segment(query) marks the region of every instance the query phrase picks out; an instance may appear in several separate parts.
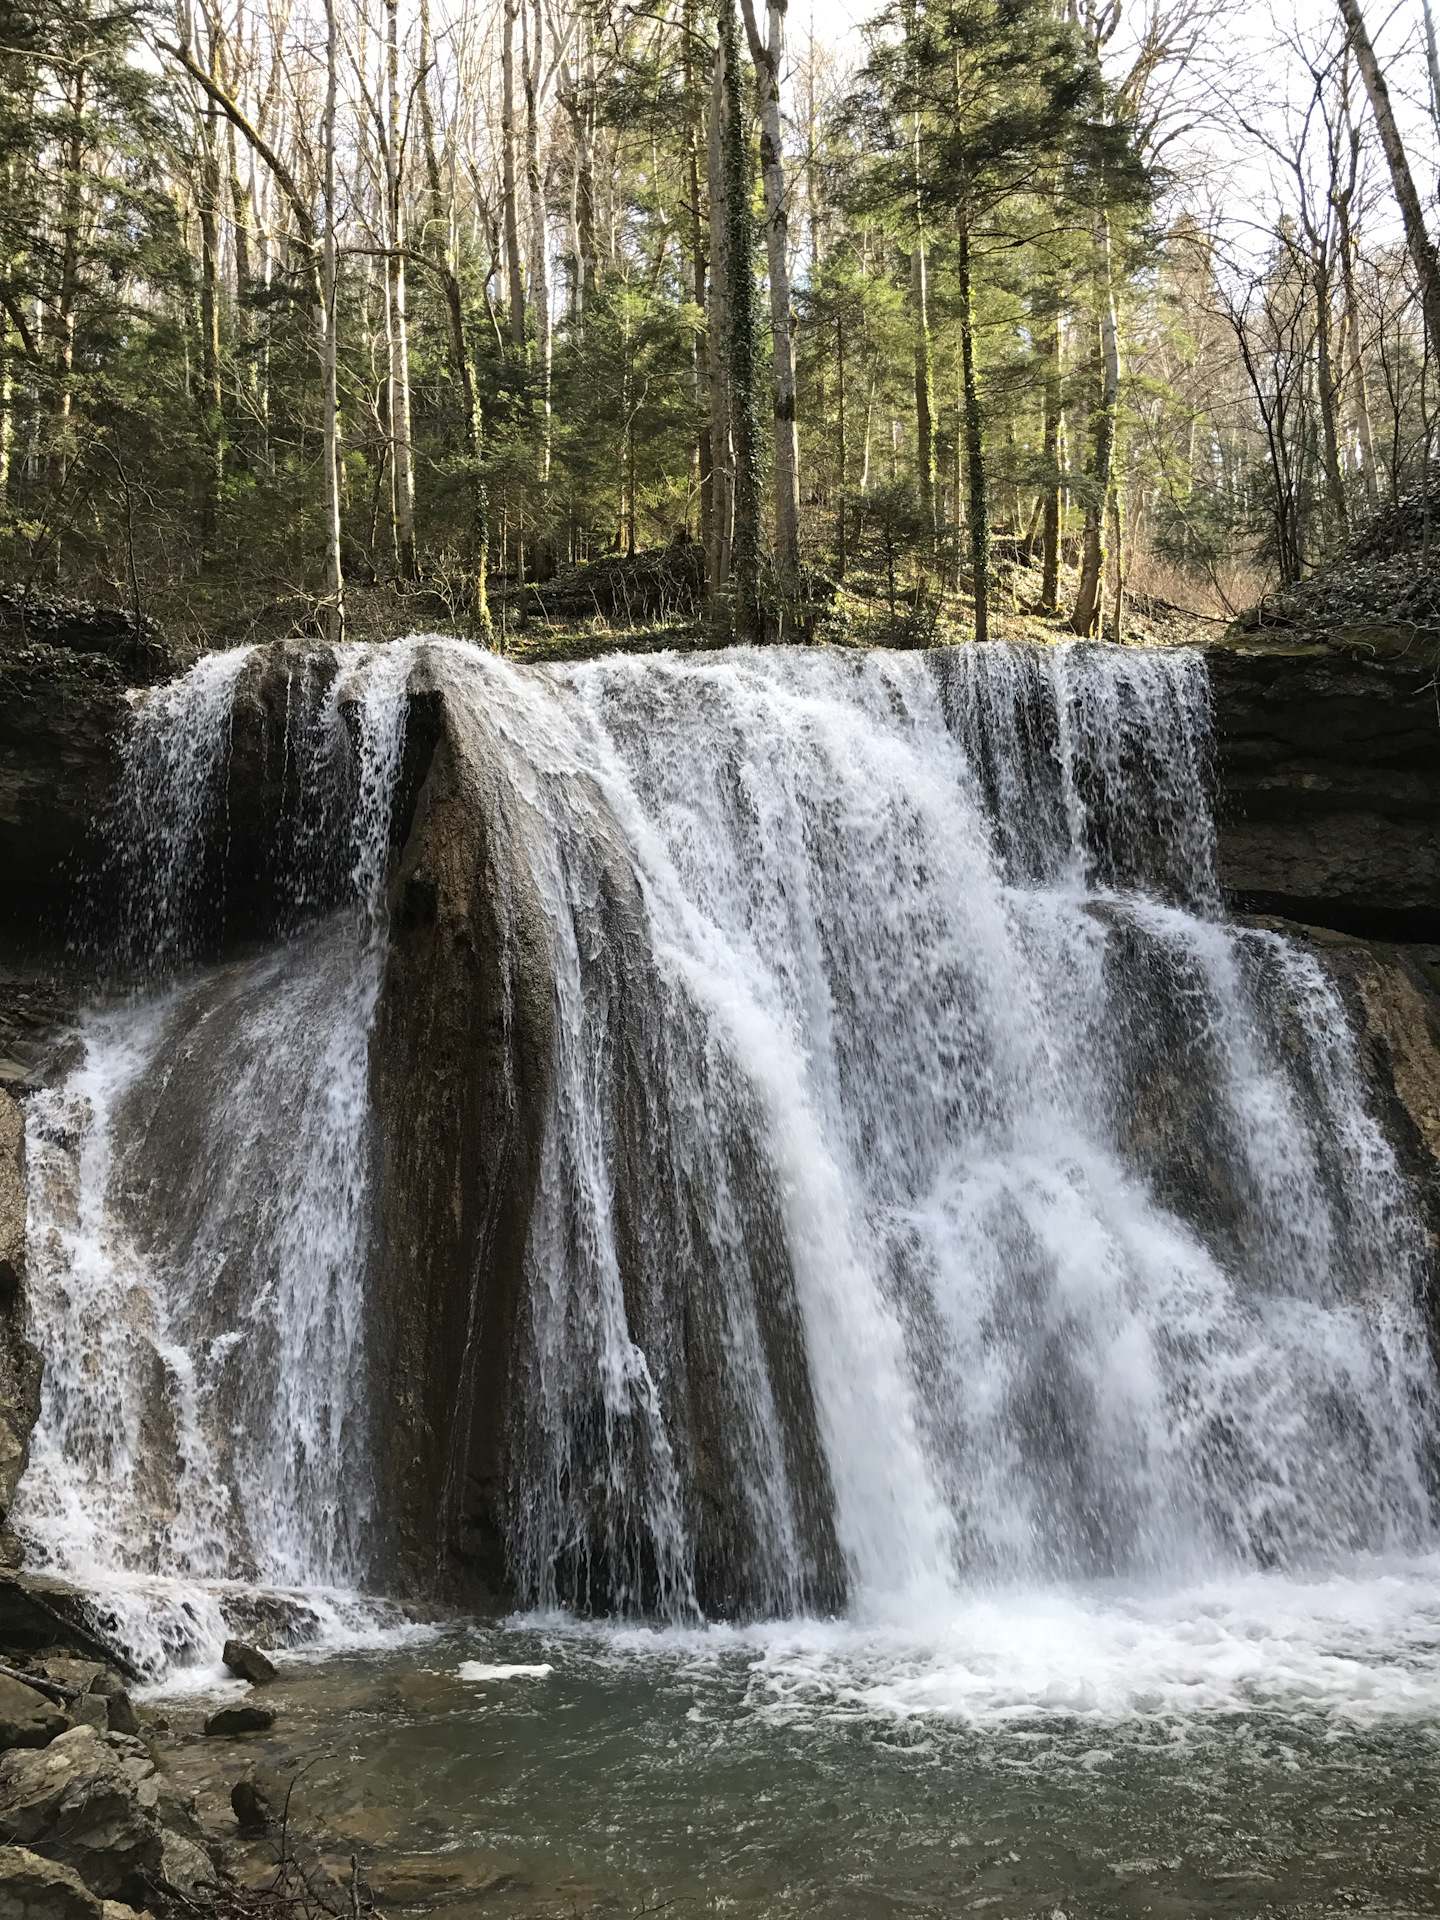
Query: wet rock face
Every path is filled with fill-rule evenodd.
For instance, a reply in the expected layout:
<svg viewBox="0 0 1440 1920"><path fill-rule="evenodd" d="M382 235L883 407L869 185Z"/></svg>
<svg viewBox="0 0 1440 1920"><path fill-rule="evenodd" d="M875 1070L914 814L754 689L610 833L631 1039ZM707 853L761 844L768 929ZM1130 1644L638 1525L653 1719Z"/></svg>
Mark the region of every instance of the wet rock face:
<svg viewBox="0 0 1440 1920"><path fill-rule="evenodd" d="M28 1461L30 1435L39 1416L43 1363L40 1353L21 1333L25 1260L26 1202L24 1175L24 1116L18 1104L0 1090L0 1520L9 1513L17 1484ZM17 1556L12 1536L0 1527L0 1546L12 1563Z"/></svg>
<svg viewBox="0 0 1440 1920"><path fill-rule="evenodd" d="M496 766L481 744L463 735L421 673L411 697L443 727L414 807L414 825L392 883L390 946L372 1042L372 1094L380 1128L377 1319L378 1325L382 1506L391 1519L396 1574L418 1591L459 1590L483 1603L504 1597L505 1442L510 1396L510 1362L522 1284L524 1251L547 1102L554 987L539 906L519 847L496 842Z"/></svg>
<svg viewBox="0 0 1440 1920"><path fill-rule="evenodd" d="M1366 937L1394 940L1440 940L1440 718L1433 657L1418 652L1413 632L1351 632L1344 646L1286 637L1272 646L1216 647L1209 654L1217 743L1221 881L1243 911L1276 914Z"/></svg>

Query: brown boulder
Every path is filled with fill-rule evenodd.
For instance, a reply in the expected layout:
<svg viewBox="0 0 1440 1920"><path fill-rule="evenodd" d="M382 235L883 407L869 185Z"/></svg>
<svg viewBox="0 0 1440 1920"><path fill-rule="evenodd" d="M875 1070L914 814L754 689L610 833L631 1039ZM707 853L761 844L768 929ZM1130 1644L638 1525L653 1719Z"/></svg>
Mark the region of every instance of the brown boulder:
<svg viewBox="0 0 1440 1920"><path fill-rule="evenodd" d="M264 1654L249 1644L233 1638L225 1643L222 1655L223 1664L235 1675L258 1686L272 1683L277 1677L277 1670Z"/></svg>

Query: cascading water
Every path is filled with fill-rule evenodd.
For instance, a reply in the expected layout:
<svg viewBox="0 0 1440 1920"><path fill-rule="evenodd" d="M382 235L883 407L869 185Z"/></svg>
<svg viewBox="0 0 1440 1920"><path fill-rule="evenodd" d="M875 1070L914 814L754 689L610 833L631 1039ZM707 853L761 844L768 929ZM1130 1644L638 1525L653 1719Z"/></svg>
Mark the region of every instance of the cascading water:
<svg viewBox="0 0 1440 1920"><path fill-rule="evenodd" d="M722 1323L702 1362L752 1518L761 1611L811 1587L790 1519L812 1491L794 1479L777 1411L790 1389L754 1337L756 1250L736 1227L761 1180L779 1212L852 1606L881 1619L931 1614L963 1581L1201 1573L1224 1564L1302 1566L1332 1552L1429 1540L1434 1387L1415 1300L1420 1250L1387 1149L1366 1113L1341 1007L1315 965L1272 934L1220 925L1203 773L1209 724L1204 666L1192 655L990 647L925 657L744 654L698 663L592 664L545 682L456 656L453 670L523 758L538 820L532 860L562 958L556 1113L531 1248L529 1436L513 1526L517 1563L536 1601L574 1594L577 1541L603 1562L612 1543L595 1521L594 1433L568 1418L602 1384L609 1430L642 1431L649 1464L679 1448L688 1341L707 1310ZM665 1168L622 1301L616 1181L597 1077L616 1014L608 991L582 991L583 955L602 941L593 871L598 812L629 849L644 905L654 972L631 979L625 1016L648 1062L647 1152ZM644 1516L667 1604L684 1611L697 1523L673 1481L610 1442L602 1513ZM639 1353L624 1305L647 1322ZM722 1145L751 1141L743 1169Z"/></svg>
<svg viewBox="0 0 1440 1920"><path fill-rule="evenodd" d="M194 937L208 839L219 830L231 704L247 655L219 655L145 701L128 744L113 835L123 878L123 954L149 969L153 985L87 1016L79 1032L84 1057L62 1083L31 1101L29 1124L32 1331L46 1358L42 1414L14 1518L39 1562L102 1586L143 1663L224 1638L219 1609L198 1590L168 1607L142 1591L128 1610L114 1574L353 1588L366 1565L371 1498L363 1342L369 1201L368 1041L384 955L383 904L392 797L402 737L407 654L347 649L321 701L298 704L285 744L301 749L289 874L302 901L309 886L302 845L340 764L354 758L347 905L259 956L173 978Z"/></svg>
<svg viewBox="0 0 1440 1920"><path fill-rule="evenodd" d="M342 650L338 674L297 700L283 737L295 763L285 858L294 930L258 955L170 977L85 1021L83 1063L30 1105L34 1319L47 1360L46 1402L15 1521L53 1566L350 1587L366 1579L374 1516L364 1354L371 1195L366 1053L384 964L384 890L409 670L422 659L463 738L498 764L496 842L524 861L543 913L554 985L554 1056L515 1356L507 1557L522 1600L694 1618L708 1607L777 1616L842 1604L869 1620L935 1619L976 1588L1112 1578L1176 1580L1431 1545L1436 1387L1416 1300L1422 1250L1390 1153L1368 1113L1342 1006L1314 962L1273 934L1221 923L1206 799L1207 679L1197 656L1096 647L975 647L915 656L777 650L521 671L457 642ZM130 952L169 969L186 956L208 844L224 831L219 778L242 657L220 655L144 704L126 770ZM348 904L307 922L324 839L350 834ZM339 824L329 768L355 757L353 821Z"/></svg>

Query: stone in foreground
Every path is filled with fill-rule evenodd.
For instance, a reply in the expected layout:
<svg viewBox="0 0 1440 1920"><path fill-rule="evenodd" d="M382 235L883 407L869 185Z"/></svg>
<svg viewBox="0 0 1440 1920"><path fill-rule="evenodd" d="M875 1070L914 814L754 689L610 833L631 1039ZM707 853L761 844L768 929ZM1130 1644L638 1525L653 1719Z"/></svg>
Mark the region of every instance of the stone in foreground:
<svg viewBox="0 0 1440 1920"><path fill-rule="evenodd" d="M0 1748L42 1748L71 1724L61 1707L36 1690L16 1680L0 1675Z"/></svg>
<svg viewBox="0 0 1440 1920"><path fill-rule="evenodd" d="M231 1638L225 1644L222 1655L222 1662L231 1673L258 1686L272 1683L277 1677L277 1670L264 1654L250 1644Z"/></svg>
<svg viewBox="0 0 1440 1920"><path fill-rule="evenodd" d="M102 1920L102 1905L70 1867L42 1857L22 1847L0 1847L0 1920Z"/></svg>
<svg viewBox="0 0 1440 1920"><path fill-rule="evenodd" d="M229 1736L266 1731L274 1724L275 1712L268 1708L244 1704L238 1706L223 1708L210 1716L204 1723L205 1735Z"/></svg>

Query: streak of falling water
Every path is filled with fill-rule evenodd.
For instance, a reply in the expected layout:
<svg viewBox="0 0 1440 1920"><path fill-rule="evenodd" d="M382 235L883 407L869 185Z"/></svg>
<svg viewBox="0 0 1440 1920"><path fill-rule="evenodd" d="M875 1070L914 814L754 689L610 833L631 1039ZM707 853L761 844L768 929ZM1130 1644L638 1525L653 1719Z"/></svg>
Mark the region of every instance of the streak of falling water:
<svg viewBox="0 0 1440 1920"><path fill-rule="evenodd" d="M257 958L191 972L85 1017L83 1063L29 1104L31 1316L47 1362L42 1413L14 1517L36 1561L87 1578L114 1572L349 1587L362 1575L372 1515L362 1345L369 1182L368 1042L384 954L384 880L411 649L346 649L320 716L305 715L300 743L332 764L346 754L345 704L357 767L350 905ZM186 950L195 899L188 883L223 796L230 701L245 655L213 657L145 702L130 741L116 828L132 889L131 960L161 973Z"/></svg>
<svg viewBox="0 0 1440 1920"><path fill-rule="evenodd" d="M603 836L622 842L637 877L654 974L627 979L626 1021L658 1061L658 1033L695 1023L704 1040L665 1052L665 1100L714 1137L748 1127L779 1204L853 1607L889 1621L944 1611L958 1581L1188 1575L1232 1564L1303 1567L1337 1551L1407 1547L1430 1540L1434 1382L1416 1302L1421 1247L1390 1153L1368 1113L1342 1009L1318 968L1275 937L1220 924L1206 781L1209 700L1202 661L1190 655L989 647L914 658L732 653L698 662L594 663L546 679L456 659L508 736L543 828L537 871L559 943L604 944L592 861ZM532 1244L532 1288L548 1299L532 1361L532 1402L545 1404L549 1470L526 1486L515 1542L536 1598L577 1537L597 1538L586 1501L639 1514L638 1471L608 1435L608 1483L579 1501L575 1414L597 1365L640 1380L652 1456L674 1445L683 1420L683 1334L638 1336L627 1319L601 1057L616 990L562 966L564 1029L547 1191L569 1194L568 1213L542 1212ZM729 1393L750 1426L742 1471L778 1513L804 1504L774 1424L793 1382L730 1372ZM736 1189L713 1177L672 1272L675 1291L744 1291L727 1243ZM648 1517L653 1551L680 1567L695 1548L674 1489ZM767 1546L803 1587L782 1527ZM784 1591L784 1566L758 1585Z"/></svg>

